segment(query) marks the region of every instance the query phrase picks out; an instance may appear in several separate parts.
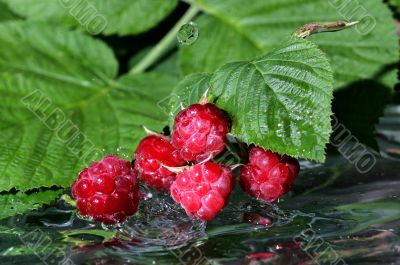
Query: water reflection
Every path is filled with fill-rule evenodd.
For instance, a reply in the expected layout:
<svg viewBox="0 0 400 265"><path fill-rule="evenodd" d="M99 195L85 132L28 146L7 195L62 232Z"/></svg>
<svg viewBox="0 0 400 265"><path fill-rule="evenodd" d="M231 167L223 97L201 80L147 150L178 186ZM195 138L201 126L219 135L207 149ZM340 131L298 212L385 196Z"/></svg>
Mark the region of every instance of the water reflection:
<svg viewBox="0 0 400 265"><path fill-rule="evenodd" d="M341 156L330 155L324 165L302 162L302 171L292 193L282 199L278 205L260 203L239 191L239 185L232 195L228 206L212 221L208 223L190 219L167 196L148 190L141 191L151 195L141 206L140 212L118 229L105 230L97 223L80 220L71 207L59 201L46 208L0 221L0 246L1 264L45 264L42 262L70 260L76 264L205 264L213 262L220 264L332 264L400 264L400 258L400 200L400 164L388 150L388 141L397 148L398 133L397 114L389 111L388 120L384 119L379 128L380 143L385 153L385 158L379 159L373 169L366 174L361 174Z"/></svg>

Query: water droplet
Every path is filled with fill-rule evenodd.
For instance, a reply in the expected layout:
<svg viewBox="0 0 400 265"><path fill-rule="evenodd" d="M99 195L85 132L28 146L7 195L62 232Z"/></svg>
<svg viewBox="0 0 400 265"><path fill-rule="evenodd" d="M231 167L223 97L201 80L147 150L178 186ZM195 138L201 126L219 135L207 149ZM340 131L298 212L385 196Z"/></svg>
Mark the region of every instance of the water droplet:
<svg viewBox="0 0 400 265"><path fill-rule="evenodd" d="M116 150L116 155L124 159L129 160L130 160L130 159L131 153L130 155L130 150L126 149L122 147L118 147Z"/></svg>
<svg viewBox="0 0 400 265"><path fill-rule="evenodd" d="M87 86L85 87L90 86L90 82L88 81L82 81L80 82L82 86Z"/></svg>
<svg viewBox="0 0 400 265"><path fill-rule="evenodd" d="M102 228L105 230L115 230L121 227L121 224L112 224L108 225L108 224L101 223Z"/></svg>
<svg viewBox="0 0 400 265"><path fill-rule="evenodd" d="M296 125L292 123L290 127L291 127L291 138L294 145L299 146L301 145L301 136L300 132L296 126Z"/></svg>
<svg viewBox="0 0 400 265"><path fill-rule="evenodd" d="M91 216L85 216L81 215L78 213L76 214L77 218L78 218L82 220L89 221L89 222L94 220L93 219Z"/></svg>
<svg viewBox="0 0 400 265"><path fill-rule="evenodd" d="M191 45L198 39L199 33L198 27L196 23L192 22L190 22L181 26L181 27L178 32L177 37L178 43L181 45Z"/></svg>
<svg viewBox="0 0 400 265"><path fill-rule="evenodd" d="M283 123L279 123L278 122L277 127L276 133L279 138L283 138L284 136L284 132L285 134L284 129L284 125Z"/></svg>

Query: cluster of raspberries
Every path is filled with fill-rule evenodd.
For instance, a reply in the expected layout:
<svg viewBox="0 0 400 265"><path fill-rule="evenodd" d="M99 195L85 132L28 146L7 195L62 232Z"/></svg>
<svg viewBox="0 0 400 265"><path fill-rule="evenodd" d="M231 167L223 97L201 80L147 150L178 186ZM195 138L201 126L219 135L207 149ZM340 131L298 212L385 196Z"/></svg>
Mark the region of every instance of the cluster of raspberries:
<svg viewBox="0 0 400 265"><path fill-rule="evenodd" d="M213 158L222 152L225 148L226 138L230 128L230 119L226 113L210 103L194 104L179 112L175 118L174 127L170 138L153 133L141 140L135 152L135 161L133 169L131 163L111 155L105 157L99 162L95 162L81 172L78 178L72 185L72 194L76 201L76 205L80 215L108 224L123 222L128 216L132 215L137 211L139 199L139 191L137 177L146 185L160 191L169 192L175 202L180 204L189 216L195 217L207 221L213 219L220 210L227 204L229 196L235 185L235 179L229 166L212 162ZM265 150L260 147L252 146L249 152L249 162L241 168L240 183L242 187L249 195L268 202L276 201L281 195L289 191L299 171L299 164L297 160L286 155L282 156L269 150Z"/></svg>

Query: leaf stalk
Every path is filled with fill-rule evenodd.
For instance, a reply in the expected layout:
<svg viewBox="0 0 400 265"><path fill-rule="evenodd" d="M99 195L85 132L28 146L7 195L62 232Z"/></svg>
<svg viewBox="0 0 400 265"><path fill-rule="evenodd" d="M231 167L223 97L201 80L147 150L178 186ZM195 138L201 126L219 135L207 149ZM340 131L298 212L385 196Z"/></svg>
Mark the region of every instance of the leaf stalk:
<svg viewBox="0 0 400 265"><path fill-rule="evenodd" d="M192 5L181 18L150 52L138 63L128 72L131 74L135 74L142 73L156 62L163 56L173 49L176 43L176 37L178 32L182 25L186 24L190 21L199 13L200 9L193 5Z"/></svg>

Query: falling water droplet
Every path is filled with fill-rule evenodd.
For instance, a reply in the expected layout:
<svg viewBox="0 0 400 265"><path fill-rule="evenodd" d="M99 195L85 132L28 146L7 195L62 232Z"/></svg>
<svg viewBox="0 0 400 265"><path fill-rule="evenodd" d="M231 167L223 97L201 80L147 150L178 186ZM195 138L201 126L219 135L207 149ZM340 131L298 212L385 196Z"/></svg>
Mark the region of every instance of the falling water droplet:
<svg viewBox="0 0 400 265"><path fill-rule="evenodd" d="M199 33L198 27L196 23L192 22L190 22L181 26L181 27L178 32L177 36L178 42L181 45L191 45L198 39Z"/></svg>

